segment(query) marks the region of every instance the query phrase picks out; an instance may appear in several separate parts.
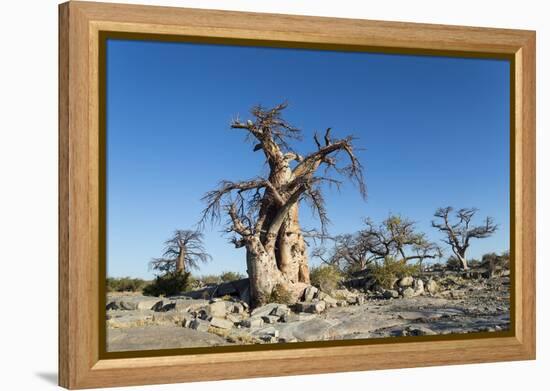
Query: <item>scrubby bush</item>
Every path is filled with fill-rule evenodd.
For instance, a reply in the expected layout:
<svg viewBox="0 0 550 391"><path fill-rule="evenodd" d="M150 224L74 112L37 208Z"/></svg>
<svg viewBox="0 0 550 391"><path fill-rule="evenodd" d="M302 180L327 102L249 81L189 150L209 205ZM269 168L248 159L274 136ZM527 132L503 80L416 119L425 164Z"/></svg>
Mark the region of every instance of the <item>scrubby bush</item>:
<svg viewBox="0 0 550 391"><path fill-rule="evenodd" d="M469 267L472 268L477 268L481 266L481 262L479 260L475 259L471 259L467 261Z"/></svg>
<svg viewBox="0 0 550 391"><path fill-rule="evenodd" d="M192 278L191 283L192 286L197 288L207 286L218 285L222 283L238 280L245 278L245 276L237 272L228 271L224 271L219 275L212 274L199 276L195 278Z"/></svg>
<svg viewBox="0 0 550 391"><path fill-rule="evenodd" d="M315 286L323 291L327 292L331 292L336 289L337 289L343 277L343 274L337 267L329 265L322 265L317 267L312 267L310 270L310 278L311 284Z"/></svg>
<svg viewBox="0 0 550 391"><path fill-rule="evenodd" d="M287 304L293 304L292 301L292 297L293 299L292 293L286 289L283 285L279 284L277 284L273 289L270 296L269 301L270 302L274 303Z"/></svg>
<svg viewBox="0 0 550 391"><path fill-rule="evenodd" d="M220 284L222 282L220 276L218 275L204 275L197 278L197 279L203 286L216 285Z"/></svg>
<svg viewBox="0 0 550 391"><path fill-rule="evenodd" d="M403 277L408 276L416 275L420 272L420 268L418 264L408 264L402 260L396 260L390 257L386 257L381 263L374 264L369 266L370 275L375 279L375 283L386 289L390 289L394 286L395 281Z"/></svg>
<svg viewBox="0 0 550 391"><path fill-rule="evenodd" d="M452 270L457 271L463 270L463 266L461 261L456 257L454 256L450 256L447 261L446 263L446 267L448 270ZM481 266L481 262L478 260L473 258L466 261L469 268L476 268L480 266Z"/></svg>
<svg viewBox="0 0 550 391"><path fill-rule="evenodd" d="M221 282L228 282L238 280L245 278L245 276L237 272L227 271L225 271L221 273L219 279L220 277Z"/></svg>
<svg viewBox="0 0 550 391"><path fill-rule="evenodd" d="M148 282L142 279L136 278L125 277L119 278L113 278L111 277L106 279L106 287L108 292L137 292L142 290L146 286Z"/></svg>
<svg viewBox="0 0 550 391"><path fill-rule="evenodd" d="M163 275L158 275L152 283L143 289L143 294L149 296L169 296L176 295L188 290L190 273L188 272L179 272L176 271L172 272L168 272Z"/></svg>
<svg viewBox="0 0 550 391"><path fill-rule="evenodd" d="M446 264L446 268L450 270L458 270L462 269L462 264L460 260L456 257L454 256L450 256L447 261Z"/></svg>
<svg viewBox="0 0 550 391"><path fill-rule="evenodd" d="M493 253L484 254L482 258L481 265L485 268L491 271L491 273L496 272L494 271L500 270L509 269L509 252L505 251L500 255Z"/></svg>

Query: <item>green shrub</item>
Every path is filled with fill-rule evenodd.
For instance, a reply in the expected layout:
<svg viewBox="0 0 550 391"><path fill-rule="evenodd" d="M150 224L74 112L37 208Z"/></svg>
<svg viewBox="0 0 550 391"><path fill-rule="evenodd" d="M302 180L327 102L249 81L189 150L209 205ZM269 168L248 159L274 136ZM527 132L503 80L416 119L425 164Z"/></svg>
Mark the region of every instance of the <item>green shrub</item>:
<svg viewBox="0 0 550 391"><path fill-rule="evenodd" d="M277 284L273 289L270 296L268 301L272 303L289 304L293 304L293 297L291 292L286 289L283 285L279 284Z"/></svg>
<svg viewBox="0 0 550 391"><path fill-rule="evenodd" d="M245 276L237 272L227 271L225 271L220 274L219 279L223 282L229 282L242 279L246 277Z"/></svg>
<svg viewBox="0 0 550 391"><path fill-rule="evenodd" d="M157 276L154 281L143 289L143 294L149 296L170 296L179 294L187 290L189 286L189 282L190 272L175 272L167 272L166 274Z"/></svg>
<svg viewBox="0 0 550 391"><path fill-rule="evenodd" d="M462 263L457 257L453 256L450 256L447 261L446 264L446 268L450 270L461 270L463 266L462 267Z"/></svg>
<svg viewBox="0 0 550 391"><path fill-rule="evenodd" d="M342 280L343 276L342 272L338 268L334 266L326 265L322 265L317 267L312 267L310 271L310 278L311 284L315 286L325 292L329 293L338 288L339 285Z"/></svg>
<svg viewBox="0 0 550 391"><path fill-rule="evenodd" d="M418 264L410 265L402 260L396 260L387 256L382 263L369 266L370 274L375 280L377 284L386 289L391 289L396 280L406 276L416 275L420 272L420 268Z"/></svg>
<svg viewBox="0 0 550 391"><path fill-rule="evenodd" d="M456 257L454 256L450 256L447 261L446 264L446 268L450 270L453 270L458 271L463 270L463 266L461 261ZM466 261L469 268L475 268L481 266L481 262L478 260L474 259L470 259Z"/></svg>
<svg viewBox="0 0 550 391"><path fill-rule="evenodd" d="M146 286L148 282L142 279L136 278L125 277L119 278L114 278L110 277L106 279L106 287L108 292L137 292L142 290Z"/></svg>

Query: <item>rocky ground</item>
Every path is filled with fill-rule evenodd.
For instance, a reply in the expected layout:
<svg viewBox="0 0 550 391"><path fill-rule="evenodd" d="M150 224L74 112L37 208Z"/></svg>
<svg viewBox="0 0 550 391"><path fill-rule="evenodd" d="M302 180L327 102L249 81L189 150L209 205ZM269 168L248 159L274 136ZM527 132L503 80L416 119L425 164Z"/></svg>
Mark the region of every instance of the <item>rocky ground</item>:
<svg viewBox="0 0 550 391"><path fill-rule="evenodd" d="M375 338L416 335L429 335L507 330L510 325L509 275L505 274L487 278L473 274L469 275L447 274L419 278L405 277L395 283L395 289L390 290L367 286L369 281L356 281L353 288L335 290L328 294L313 287L307 287L301 302L291 305L272 303L251 311L246 301L239 299L246 294L246 279L216 287L192 292L178 297L158 298L135 295L114 294L107 297L107 351L123 351L244 344Z"/></svg>

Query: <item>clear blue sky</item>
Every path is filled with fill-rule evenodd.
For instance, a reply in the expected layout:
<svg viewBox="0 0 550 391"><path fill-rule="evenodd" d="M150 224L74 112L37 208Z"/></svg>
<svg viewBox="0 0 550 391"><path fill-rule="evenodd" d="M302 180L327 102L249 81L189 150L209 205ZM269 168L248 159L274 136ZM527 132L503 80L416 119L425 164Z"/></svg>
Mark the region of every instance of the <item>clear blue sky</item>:
<svg viewBox="0 0 550 391"><path fill-rule="evenodd" d="M471 59L192 44L109 40L107 50L107 267L109 276L153 277L147 266L151 257L161 256L164 241L175 228L194 228L204 206L199 199L205 192L215 187L221 179L238 180L251 178L265 172L261 152L253 153L242 132L229 129L230 119L237 115L246 120L250 106L257 104L268 106L287 100L286 119L303 130L304 141L296 145L299 153L313 151L312 131L332 127L334 137L355 134L357 145L366 149L358 154L364 166L369 195L365 203L352 184L346 184L341 191L326 192L327 207L332 223L329 231L334 234L359 230L364 216L379 221L394 212L416 221L419 229L426 232L432 240L439 241L442 236L429 226L434 210L439 206L479 207L479 219L491 215L501 227L492 238L472 242L469 257L477 257L486 252L509 249L509 62L501 60ZM220 225L205 230L205 245L215 261L202 266L198 274L217 273L223 270L245 271L244 249L236 250L221 233ZM303 225L309 228L317 226L309 210L303 208L301 214Z"/></svg>

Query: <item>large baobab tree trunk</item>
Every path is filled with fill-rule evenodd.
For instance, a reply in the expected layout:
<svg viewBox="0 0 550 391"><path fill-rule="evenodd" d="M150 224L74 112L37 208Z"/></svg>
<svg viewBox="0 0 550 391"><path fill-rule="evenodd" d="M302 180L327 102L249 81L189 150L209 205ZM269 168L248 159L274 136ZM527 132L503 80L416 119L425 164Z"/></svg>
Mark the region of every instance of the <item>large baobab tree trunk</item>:
<svg viewBox="0 0 550 391"><path fill-rule="evenodd" d="M276 244L276 257L278 268L290 282L300 282L308 284L310 281L306 245L299 222L299 209L298 205L294 205L291 209L279 232Z"/></svg>
<svg viewBox="0 0 550 391"><path fill-rule="evenodd" d="M360 186L361 194L365 195L361 167L352 150L351 137L333 141L330 137L330 128L326 130L323 147L315 135L317 151L303 157L292 151L286 141L287 138L298 138L300 132L281 119L280 112L287 106L283 104L268 110L258 107L251 110L256 120L243 122L236 120L230 125L235 129L245 129L256 144L253 151L263 151L269 170L267 177L241 182L223 181L220 188L207 193L203 199L208 203L203 216L219 217L221 207L226 209L231 220L227 231L237 234L232 240L237 247L245 247L247 252L247 271L249 275L252 305L257 306L271 300L274 291L287 293L290 301L296 301L310 281L306 245L299 221L299 206L301 200L307 200L317 213L323 228L327 220L321 189L323 182L338 186L340 182L325 176L316 176L316 171L321 165L325 165L325 175L331 167L338 173L346 175ZM350 162L348 166L338 168L334 156L339 152L346 154Z"/></svg>

